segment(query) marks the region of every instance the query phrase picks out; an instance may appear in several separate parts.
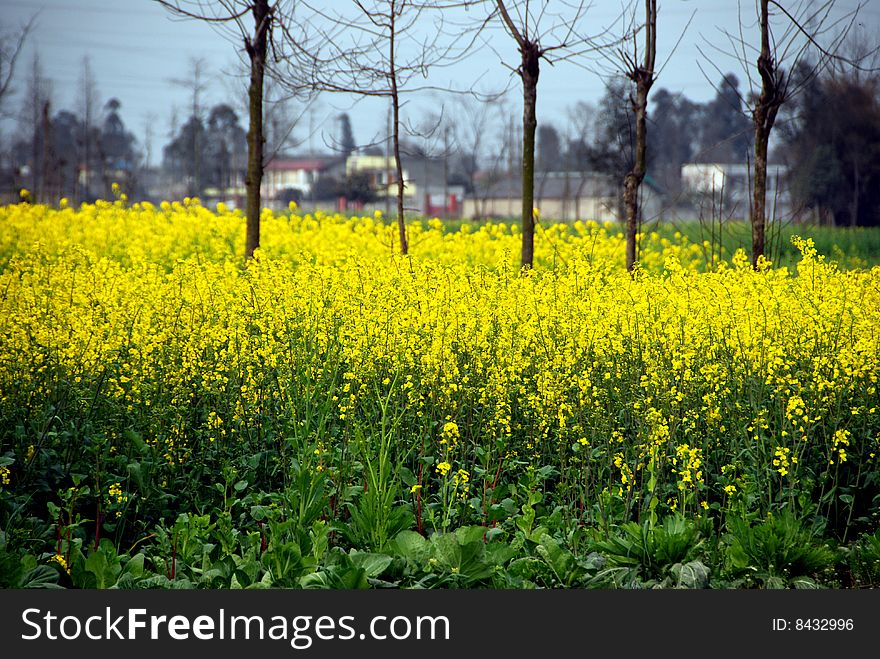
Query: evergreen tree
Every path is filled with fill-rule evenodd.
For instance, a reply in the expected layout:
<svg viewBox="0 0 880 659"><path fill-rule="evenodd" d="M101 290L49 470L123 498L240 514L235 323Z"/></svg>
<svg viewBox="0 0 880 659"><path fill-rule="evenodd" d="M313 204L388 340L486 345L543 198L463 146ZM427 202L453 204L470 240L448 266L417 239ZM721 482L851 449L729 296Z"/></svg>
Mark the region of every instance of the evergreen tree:
<svg viewBox="0 0 880 659"><path fill-rule="evenodd" d="M207 122L205 152L206 185L223 190L235 184L235 180L242 180L246 164L246 131L240 126L238 114L228 104L218 104L211 109Z"/></svg>
<svg viewBox="0 0 880 659"><path fill-rule="evenodd" d="M648 145L649 159L652 163L652 175L669 195L677 195L681 189L681 167L692 160L700 142L698 127L701 121L702 107L680 94L673 94L661 87L652 96L653 107L649 117L651 128Z"/></svg>
<svg viewBox="0 0 880 659"><path fill-rule="evenodd" d="M126 191L131 191L137 157L135 148L136 140L133 134L127 131L119 113L121 106L120 100L112 97L104 106L105 115L98 139L98 150L101 157L101 174L104 184L104 196L109 199L112 195L112 184L116 183L122 185Z"/></svg>
<svg viewBox="0 0 880 659"><path fill-rule="evenodd" d="M189 195L200 196L204 187L204 170L198 164L205 161L205 126L199 117L192 115L185 123L174 138L163 150L163 166L173 177L186 179ZM196 152L197 146L201 153Z"/></svg>
<svg viewBox="0 0 880 659"><path fill-rule="evenodd" d="M789 126L783 134L784 142L779 151L788 164L792 198L796 207L815 209L823 222L843 225L880 226L880 76L873 76L866 79L855 76L812 78L787 116Z"/></svg>
<svg viewBox="0 0 880 659"><path fill-rule="evenodd" d="M136 138L131 132L127 131L124 123L120 116L121 103L116 98L112 98L105 105L105 117L101 128L100 145L101 152L104 157L105 167L120 169L133 169L136 159Z"/></svg>
<svg viewBox="0 0 880 659"><path fill-rule="evenodd" d="M605 93L599 102L595 130L595 141L589 158L595 170L614 176L622 181L624 176L632 167L634 159L634 129L632 113L628 111L629 95L631 84L626 78L618 77L607 82Z"/></svg>
<svg viewBox="0 0 880 659"><path fill-rule="evenodd" d="M356 145L353 134L350 117L347 113L343 113L339 115L340 129L340 150L345 157L349 156L356 149Z"/></svg>
<svg viewBox="0 0 880 659"><path fill-rule="evenodd" d="M562 148L560 139L557 130L551 125L543 125L538 128L537 150L536 167L538 171L547 172L562 169Z"/></svg>
<svg viewBox="0 0 880 659"><path fill-rule="evenodd" d="M739 88L739 80L734 74L726 74L718 85L716 97L706 105L702 117L700 136L700 145L696 160L705 163L728 163L743 164L747 162L752 143L753 129L751 121L743 109L743 101Z"/></svg>

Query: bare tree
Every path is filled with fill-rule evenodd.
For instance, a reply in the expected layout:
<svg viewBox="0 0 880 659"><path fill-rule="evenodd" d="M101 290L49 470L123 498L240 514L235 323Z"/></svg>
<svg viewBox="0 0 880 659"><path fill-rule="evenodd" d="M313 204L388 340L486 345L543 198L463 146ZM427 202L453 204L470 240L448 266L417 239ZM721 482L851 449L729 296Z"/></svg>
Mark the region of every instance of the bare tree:
<svg viewBox="0 0 880 659"><path fill-rule="evenodd" d="M534 232L535 222L534 211L535 135L537 127L537 94L541 60L552 63L571 57L576 54L572 51L573 42L584 43L582 39L577 37L575 30L585 11L586 5L581 3L572 7L565 3L565 12L551 13L549 2L541 2L496 0L497 13L506 31L516 42L520 57L520 63L514 70L521 80L523 93L522 168L522 233L521 266L532 267L534 258Z"/></svg>
<svg viewBox="0 0 880 659"><path fill-rule="evenodd" d="M20 121L23 133L29 136L30 161L29 165L30 173L30 190L38 199L43 185L42 176L45 167L42 161L44 153L42 146L43 142L47 137L43 131L44 126L43 117L46 106L50 104L51 94L51 81L44 76L39 53L35 52L32 59L30 75L27 81L27 86L23 101Z"/></svg>
<svg viewBox="0 0 880 659"><path fill-rule="evenodd" d="M3 102L13 91L12 85L15 74L16 64L29 35L35 26L37 14L34 14L16 33L6 30L0 30L0 117L3 117Z"/></svg>
<svg viewBox="0 0 880 659"><path fill-rule="evenodd" d="M497 163L486 163L487 155L493 150L489 144L490 130L501 118L503 95L481 94L464 96L457 100L455 106L458 120L450 122L452 144L451 148L457 152L459 159L458 167L466 179L468 190L475 200L475 219L480 219L485 211L478 203L477 184L477 175L483 168L484 163L497 169ZM494 150L497 157L499 150Z"/></svg>
<svg viewBox="0 0 880 659"><path fill-rule="evenodd" d="M390 104L390 134L396 187L398 236L401 253L407 254L409 249L405 218L405 182L401 156L402 108L404 95L430 88L427 84L415 85L417 78L425 78L432 67L448 65L470 53L476 31L471 28L452 37L446 32L443 11L475 3L437 0L422 2L415 0L355 0L351 14L334 13L318 7L312 7L313 17L310 29L315 41L311 50L296 45L296 40L292 35L288 41L294 45L288 56L289 63L299 71L307 71L311 77L310 87L316 91L351 93L363 97L387 98ZM461 39L469 40L464 46Z"/></svg>
<svg viewBox="0 0 880 659"><path fill-rule="evenodd" d="M580 204L582 190L586 180L586 173L590 168L593 144L596 131L596 105L583 101L578 101L567 109L567 120L564 131L565 151L564 158L567 177L572 171L577 173L578 187L570 191L573 200L572 211L576 218L581 217Z"/></svg>
<svg viewBox="0 0 880 659"><path fill-rule="evenodd" d="M267 66L264 77L263 98L263 131L264 135L263 160L264 169L276 156L299 146L306 141L297 137L296 131L302 127L303 118L308 114L314 114L315 107L312 103L298 104L294 101L301 101L300 95L289 91L283 83L279 82L278 77L272 66L273 59L271 51L267 56ZM246 94L241 94L242 87L246 88L250 79L250 62L240 61L240 65L223 78L224 88L231 99L233 107L245 115L249 115L249 102Z"/></svg>
<svg viewBox="0 0 880 659"><path fill-rule="evenodd" d="M305 139L298 139L295 132L301 125L305 115L313 116L317 108L314 100L301 104L296 104L295 101L302 100L299 93L291 93L285 89L284 84L277 81L271 70L267 70L265 81L264 108L264 124L265 142L263 163L267 165L276 157L287 150L296 148L310 138L313 128L309 127L309 134Z"/></svg>
<svg viewBox="0 0 880 659"><path fill-rule="evenodd" d="M768 143L780 108L833 62L845 59L837 53L855 22L862 5L842 14L835 12L837 0L826 0L820 3L803 0L787 7L775 0L758 0L756 4L757 24L761 41L756 49L746 38L746 22L741 16L738 34L721 30L728 40L734 54L745 69L752 92L748 99L743 99L750 111L754 132L754 159L752 165L752 199L750 216L752 237L752 266L757 267L765 252ZM795 78L789 74L810 57L814 57L810 75ZM752 57L756 52L757 79L753 78Z"/></svg>
<svg viewBox="0 0 880 659"><path fill-rule="evenodd" d="M92 181L94 174L94 166L98 159L99 140L96 139L96 128L95 124L100 102L98 91L89 56L83 56L82 67L79 81L78 100L78 107L82 126L81 130L80 143L82 158L82 187L77 187L78 192L76 196L78 200L88 199L93 195L92 188Z"/></svg>
<svg viewBox="0 0 880 659"><path fill-rule="evenodd" d="M263 98L267 61L273 30L282 20L281 0L216 0L212 3L206 0L178 1L155 0L179 17L204 21L218 28L233 42L242 46L250 66L248 93L249 128L247 137L248 147L248 162L245 182L247 199L246 204L246 239L245 258L250 259L260 244L260 220L261 202L260 191L265 163L263 154L265 141L263 126L264 119ZM249 14L253 24L246 26L245 19Z"/></svg>
<svg viewBox="0 0 880 659"><path fill-rule="evenodd" d="M172 84L188 90L191 92L190 119L192 130L191 156L189 160L192 169L188 172L189 178L189 196L201 196L203 186L202 157L203 146L202 141L204 126L202 106L202 98L207 86L205 79L207 64L205 59L201 57L192 57L190 61L190 75L185 78L175 78L171 80Z"/></svg>
<svg viewBox="0 0 880 659"><path fill-rule="evenodd" d="M625 175L624 182L623 200L626 219L626 268L631 273L637 258L636 237L639 221L639 190L647 170L647 113L648 95L655 80L657 6L656 0L645 0L645 22L643 28L643 58L639 62L638 47L639 43L638 34L633 35L633 53L621 51L626 67L626 74L634 86L634 94L629 95L635 120L635 150L633 168Z"/></svg>

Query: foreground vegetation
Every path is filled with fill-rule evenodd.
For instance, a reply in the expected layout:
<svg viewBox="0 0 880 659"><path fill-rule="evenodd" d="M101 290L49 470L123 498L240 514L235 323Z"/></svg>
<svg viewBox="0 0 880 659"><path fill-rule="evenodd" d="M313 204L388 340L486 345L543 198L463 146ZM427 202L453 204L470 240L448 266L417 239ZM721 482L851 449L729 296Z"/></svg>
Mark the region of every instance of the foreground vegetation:
<svg viewBox="0 0 880 659"><path fill-rule="evenodd" d="M880 585L880 481L876 467L880 436L877 383L880 366L880 268L844 270L817 253L811 239L796 238L797 265L752 270L744 253L706 263L707 244L654 233L643 237L642 268L632 278L623 270L623 238L613 227L587 223L538 229L535 271L519 272L517 227L491 223L450 232L437 220L411 226L409 258L394 254L395 229L380 217L263 214L263 251L243 267L244 220L239 212L207 210L194 201L157 207L118 200L75 209L22 204L0 208L0 581L3 587L505 587L860 587Z"/></svg>

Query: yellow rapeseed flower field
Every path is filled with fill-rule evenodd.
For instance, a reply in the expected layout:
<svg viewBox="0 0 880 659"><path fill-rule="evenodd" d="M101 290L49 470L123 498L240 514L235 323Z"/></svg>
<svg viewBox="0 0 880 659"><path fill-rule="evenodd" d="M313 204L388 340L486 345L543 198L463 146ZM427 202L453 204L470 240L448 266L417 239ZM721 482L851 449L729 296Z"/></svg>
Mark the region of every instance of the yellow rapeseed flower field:
<svg viewBox="0 0 880 659"><path fill-rule="evenodd" d="M85 428L106 443L107 455L130 450L126 438L136 434L160 459L164 484L206 456L281 450L288 438L309 436L313 466L341 483L352 428L374 424L378 400L389 396L396 409L397 456L419 480L407 491L428 498L450 480L476 498L460 504L479 518L487 486L551 464L549 483L561 499L586 506L613 498L635 512L652 498L669 508L699 514L709 505L760 510L801 490L830 510L837 505L822 498L835 487L860 488L874 471L880 435L877 388L880 369L880 268L841 272L801 240L802 261L791 271L770 266L754 272L742 253L711 272L699 272L702 246L643 236L642 269L632 278L623 269L623 240L615 229L588 221L539 229L534 271L518 271L518 227L494 222L447 232L438 220L410 225L410 256L395 253L396 228L379 216L263 213L262 250L244 266L244 219L239 211L216 212L190 200L167 204L101 202L76 208L20 204L0 208L0 413L3 421L2 450L14 459L2 483L25 478L38 453L54 443L58 456L75 450L59 443L84 436ZM136 486L113 477L115 503Z"/></svg>

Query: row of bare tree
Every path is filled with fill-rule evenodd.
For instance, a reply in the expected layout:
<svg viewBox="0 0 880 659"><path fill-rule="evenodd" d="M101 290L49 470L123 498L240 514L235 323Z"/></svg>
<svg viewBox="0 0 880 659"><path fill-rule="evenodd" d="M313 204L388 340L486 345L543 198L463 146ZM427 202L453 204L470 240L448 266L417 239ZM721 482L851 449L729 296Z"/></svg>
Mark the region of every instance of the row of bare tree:
<svg viewBox="0 0 880 659"><path fill-rule="evenodd" d="M604 60L628 79L629 110L634 128L633 158L622 181L626 242L626 266L631 272L638 260L637 238L640 222L640 189L647 172L648 96L663 67L657 61L658 6L656 0L636 0L622 12L614 32L603 26L594 36L586 33L591 7L583 0L369 0L311 4L304 0L155 0L175 16L209 23L230 40L249 68L246 193L247 236L245 257L250 259L260 243L260 192L265 162L264 96L268 77L294 95L306 96L323 91L387 98L390 106L389 128L397 188L398 246L404 255L408 250L401 143L401 109L406 94L431 88L427 81L428 70L448 66L472 55L495 26L503 31L515 42L519 61L507 63L521 83L523 106L520 153L522 184L522 267L533 267L535 223L534 196L538 89L542 65ZM838 51L858 17L858 9L841 15L833 13L836 1L788 3L758 0L753 21L742 15L738 31L723 32L728 41L725 52L739 58L752 92L741 99L750 113L754 134L751 182L752 263L757 267L765 249L768 143L781 108L830 65L846 60ZM0 63L0 89L6 88L21 42ZM473 89L454 91L476 95Z"/></svg>

